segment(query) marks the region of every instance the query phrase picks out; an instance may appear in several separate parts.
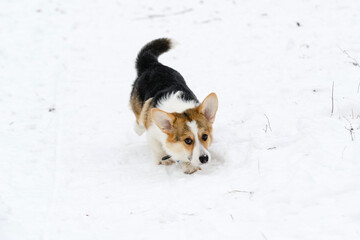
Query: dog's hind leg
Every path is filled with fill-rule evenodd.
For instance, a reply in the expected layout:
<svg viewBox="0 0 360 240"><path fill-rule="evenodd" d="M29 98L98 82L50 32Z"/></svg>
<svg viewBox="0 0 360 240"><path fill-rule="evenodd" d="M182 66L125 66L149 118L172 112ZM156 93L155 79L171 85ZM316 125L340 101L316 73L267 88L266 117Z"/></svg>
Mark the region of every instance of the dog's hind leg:
<svg viewBox="0 0 360 240"><path fill-rule="evenodd" d="M145 127L141 125L136 122L135 122L134 126L134 130L137 134L137 135L141 136L145 131Z"/></svg>
<svg viewBox="0 0 360 240"><path fill-rule="evenodd" d="M151 98L147 100L142 107L140 114L137 117L137 119L134 128L135 132L140 136L141 135L145 132L146 128L148 128L151 123L151 117L150 115L151 105L150 105L152 98Z"/></svg>

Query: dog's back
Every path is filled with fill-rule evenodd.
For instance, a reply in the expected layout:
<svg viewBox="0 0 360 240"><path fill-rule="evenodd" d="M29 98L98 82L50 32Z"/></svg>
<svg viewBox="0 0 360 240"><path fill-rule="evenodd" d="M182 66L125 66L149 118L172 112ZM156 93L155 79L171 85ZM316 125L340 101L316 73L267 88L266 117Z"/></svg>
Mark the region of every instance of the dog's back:
<svg viewBox="0 0 360 240"><path fill-rule="evenodd" d="M171 48L173 44L171 40L166 38L161 38L153 41L144 46L138 54L136 62L137 78L133 85L133 91L132 89L130 104L136 116L141 114L142 108L147 100L151 99L150 105L154 107L164 98L175 92L181 91L182 93L180 97L185 101L194 101L198 103L197 99L193 92L189 89L180 73L169 67L165 66L158 62L158 58L162 53L166 52Z"/></svg>

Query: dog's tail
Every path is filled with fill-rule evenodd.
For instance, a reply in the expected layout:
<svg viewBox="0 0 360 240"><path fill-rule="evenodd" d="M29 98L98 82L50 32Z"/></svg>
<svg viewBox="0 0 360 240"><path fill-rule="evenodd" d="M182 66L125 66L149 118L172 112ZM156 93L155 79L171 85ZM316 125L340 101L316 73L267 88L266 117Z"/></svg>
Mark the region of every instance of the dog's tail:
<svg viewBox="0 0 360 240"><path fill-rule="evenodd" d="M162 53L166 52L170 49L171 49L173 45L173 41L171 39L165 38L160 38L155 40L154 40L145 45L140 51L137 57L136 64L136 68L138 76L140 76L151 64L156 63L158 62L158 58Z"/></svg>

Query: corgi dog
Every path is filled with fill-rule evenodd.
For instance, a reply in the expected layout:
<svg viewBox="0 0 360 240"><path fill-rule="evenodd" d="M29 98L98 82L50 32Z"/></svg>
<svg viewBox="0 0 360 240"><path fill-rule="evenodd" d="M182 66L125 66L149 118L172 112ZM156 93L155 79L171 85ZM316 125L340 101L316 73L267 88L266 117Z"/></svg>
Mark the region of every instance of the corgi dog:
<svg viewBox="0 0 360 240"><path fill-rule="evenodd" d="M201 164L205 164L211 160L211 156L208 149L213 140L212 131L212 127L218 107L218 100L215 93L210 94L200 103L194 94L189 88L180 73L173 69L163 65L158 60L158 56L172 48L173 44L172 39L162 38L152 41L145 45L140 51L137 57L136 62L137 78L134 82L130 98L130 106L136 117L135 131L138 135L142 135L146 130L147 134L147 139L151 149L155 163L167 165L174 163L175 161L179 163L184 173L190 174L195 172L200 169Z"/></svg>

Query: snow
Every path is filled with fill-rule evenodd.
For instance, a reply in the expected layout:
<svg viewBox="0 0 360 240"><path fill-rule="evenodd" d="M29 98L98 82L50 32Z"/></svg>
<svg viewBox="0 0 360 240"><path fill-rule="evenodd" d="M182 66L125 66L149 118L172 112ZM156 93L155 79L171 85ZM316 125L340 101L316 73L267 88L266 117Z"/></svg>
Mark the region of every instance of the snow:
<svg viewBox="0 0 360 240"><path fill-rule="evenodd" d="M359 23L360 4L357 0L239 1L234 0L134 1L117 0L103 1L21 1L1 0L0 7L0 240L37 239L257 239L360 239L360 148L359 144L360 124L360 68L355 61L360 59ZM200 101L211 92L217 92L220 104L214 126L214 142L211 148L213 162L194 174L185 176L178 166L158 166L153 163L145 136L138 137L133 130L134 117L128 105L132 82L135 78L134 62L137 53L144 44L158 37L171 37L180 43L159 60L181 72ZM332 89L334 82L334 111L331 115Z"/></svg>

